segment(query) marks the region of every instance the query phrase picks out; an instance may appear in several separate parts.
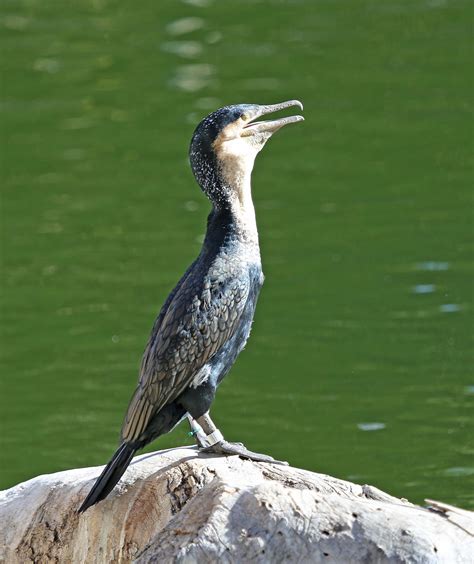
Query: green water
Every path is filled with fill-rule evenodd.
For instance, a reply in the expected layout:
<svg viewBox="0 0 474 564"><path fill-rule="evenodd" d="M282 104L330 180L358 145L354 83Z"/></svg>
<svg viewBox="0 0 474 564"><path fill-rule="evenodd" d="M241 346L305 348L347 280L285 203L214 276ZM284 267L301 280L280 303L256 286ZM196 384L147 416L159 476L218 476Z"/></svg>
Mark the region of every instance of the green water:
<svg viewBox="0 0 474 564"><path fill-rule="evenodd" d="M105 463L113 452L124 412L136 381L139 362L153 319L170 289L198 252L209 205L193 181L187 162L188 139L200 118L220 105L243 102L274 103L297 97L305 103L305 123L287 127L270 142L258 158L253 181L266 280L249 344L217 395L212 414L226 436L298 466L373 485L416 502L428 497L474 508L472 328L472 222L470 202L472 171L470 3L466 0L323 0L211 2L207 0L124 3L101 0L67 3L44 0L5 1L1 17L2 87L2 391L0 401L2 445L0 487L7 487L41 473ZM154 449L189 443L185 425L149 446Z"/></svg>

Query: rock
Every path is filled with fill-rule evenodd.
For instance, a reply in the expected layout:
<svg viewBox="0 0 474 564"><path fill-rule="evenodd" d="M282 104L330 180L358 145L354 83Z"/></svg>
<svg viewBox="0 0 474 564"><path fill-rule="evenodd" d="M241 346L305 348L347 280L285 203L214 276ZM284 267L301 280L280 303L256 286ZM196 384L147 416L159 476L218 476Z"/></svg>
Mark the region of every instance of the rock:
<svg viewBox="0 0 474 564"><path fill-rule="evenodd" d="M361 486L327 476L286 466L246 461L236 457L220 457L201 454L193 447L167 450L136 457L120 482L107 499L80 515L76 511L102 468L77 469L38 477L0 493L0 561L7 563L93 563L126 562L149 563L184 562L188 563L233 562L275 563L282 562L334 563L399 562L422 563L441 562L451 564L473 562L474 548L474 513L432 501L432 509L423 508L393 497L370 486Z"/></svg>

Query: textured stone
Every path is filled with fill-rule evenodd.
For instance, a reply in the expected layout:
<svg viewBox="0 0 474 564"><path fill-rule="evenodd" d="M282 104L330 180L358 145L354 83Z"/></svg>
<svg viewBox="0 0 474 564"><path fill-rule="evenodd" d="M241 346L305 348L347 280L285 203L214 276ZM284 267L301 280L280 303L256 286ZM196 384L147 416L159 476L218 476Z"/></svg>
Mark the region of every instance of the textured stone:
<svg viewBox="0 0 474 564"><path fill-rule="evenodd" d="M149 563L184 562L188 563L233 562L275 563L279 562L344 563L380 562L441 563L452 564L474 562L474 514L442 503L430 502L432 509L423 508L393 497L370 486L361 486L327 476L289 467L241 460L237 457L221 457L199 454L195 448L180 448L143 455L135 458L121 481L107 499L80 515L75 512L102 468L77 469L38 477L0 493L0 561L8 563L89 563L128 562Z"/></svg>

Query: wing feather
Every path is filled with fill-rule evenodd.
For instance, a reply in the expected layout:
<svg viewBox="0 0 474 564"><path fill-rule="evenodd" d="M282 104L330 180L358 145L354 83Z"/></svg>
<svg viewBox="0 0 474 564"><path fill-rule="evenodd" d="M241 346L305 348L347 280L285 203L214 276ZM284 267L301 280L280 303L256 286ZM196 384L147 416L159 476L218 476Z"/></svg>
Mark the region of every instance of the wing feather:
<svg viewBox="0 0 474 564"><path fill-rule="evenodd" d="M143 356L138 386L130 403L122 428L122 441L138 441L153 416L168 403L177 398L192 382L195 375L219 350L236 330L239 320L248 298L250 285L248 277L237 276L224 279L208 279L207 283L196 286L193 282L193 277L188 277L177 290L170 301L166 311L161 313L162 318L159 328L155 326Z"/></svg>

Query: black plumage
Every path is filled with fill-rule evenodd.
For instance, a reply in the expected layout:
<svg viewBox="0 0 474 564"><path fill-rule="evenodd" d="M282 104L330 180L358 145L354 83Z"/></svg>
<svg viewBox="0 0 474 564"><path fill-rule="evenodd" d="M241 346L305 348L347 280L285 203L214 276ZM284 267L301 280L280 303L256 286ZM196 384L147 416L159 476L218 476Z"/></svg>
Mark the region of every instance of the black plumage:
<svg viewBox="0 0 474 564"><path fill-rule="evenodd" d="M301 103L292 101L273 106L241 105L222 108L205 118L196 129L190 146L190 161L196 180L214 205L208 219L206 237L200 254L169 295L155 322L142 359L138 385L129 405L122 428L119 447L85 499L79 511L83 511L107 496L125 471L135 452L161 435L168 432L187 415L193 426L197 423L212 440L206 450L210 452L237 454L258 460L273 461L271 457L252 452L240 445L233 445L212 434L216 429L208 414L218 385L228 372L248 338L258 296L263 280L254 211L250 191L250 176L255 156L274 132L287 123L302 120L299 115L272 121L258 122L252 121L261 115Z"/></svg>

